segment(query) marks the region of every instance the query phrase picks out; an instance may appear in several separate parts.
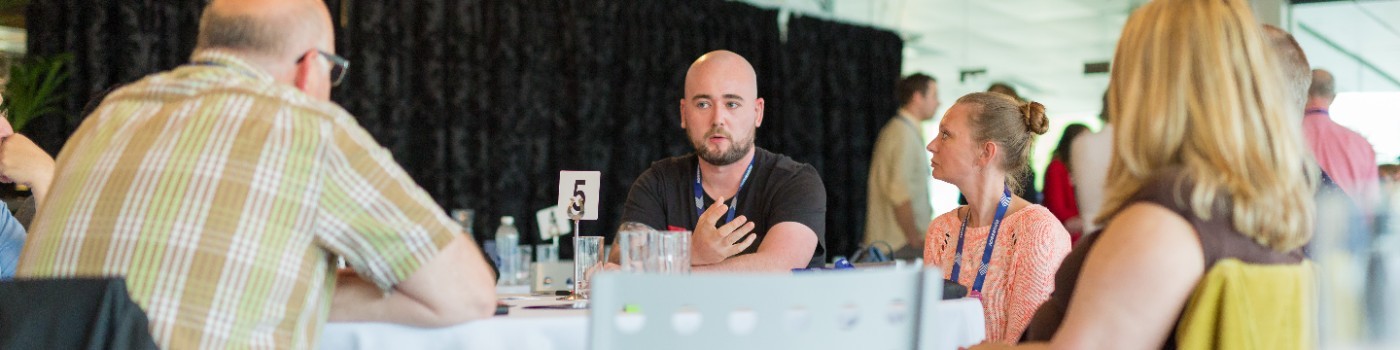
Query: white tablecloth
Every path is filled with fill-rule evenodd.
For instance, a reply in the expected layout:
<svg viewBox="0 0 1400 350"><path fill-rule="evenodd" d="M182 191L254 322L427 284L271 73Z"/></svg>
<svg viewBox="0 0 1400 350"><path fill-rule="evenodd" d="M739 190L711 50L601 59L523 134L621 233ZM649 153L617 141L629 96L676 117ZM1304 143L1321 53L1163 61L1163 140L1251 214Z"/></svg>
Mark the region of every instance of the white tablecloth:
<svg viewBox="0 0 1400 350"><path fill-rule="evenodd" d="M512 295L504 295L501 300L512 306L509 314L450 327L430 329L380 323L330 323L322 330L320 349L460 349L483 350L509 349L536 350L587 350L587 310L550 310L526 309L525 306L567 304L567 301L557 301L555 297ZM935 334L923 334L924 339L937 342L931 349L954 349L979 343L985 338L984 321L980 302L972 299L939 301L935 311L939 324Z"/></svg>
<svg viewBox="0 0 1400 350"><path fill-rule="evenodd" d="M981 343L985 338L985 322L982 304L976 299L957 299L940 301L935 305L935 317L938 323L932 334L920 334L922 340L935 342L929 349L956 349Z"/></svg>
<svg viewBox="0 0 1400 350"><path fill-rule="evenodd" d="M587 349L587 310L547 310L527 309L523 306L568 304L553 297L536 297L515 295L502 297L502 301L512 306L509 314L450 327L429 329L382 323L328 323L321 333L320 348L328 350L371 349L477 349L481 350L502 349L543 350Z"/></svg>

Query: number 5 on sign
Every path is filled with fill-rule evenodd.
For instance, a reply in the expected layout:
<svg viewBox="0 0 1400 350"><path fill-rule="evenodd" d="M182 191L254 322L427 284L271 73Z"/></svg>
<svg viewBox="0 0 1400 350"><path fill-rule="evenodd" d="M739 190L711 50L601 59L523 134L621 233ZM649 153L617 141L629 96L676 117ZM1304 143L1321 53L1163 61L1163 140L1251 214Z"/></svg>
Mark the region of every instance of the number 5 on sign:
<svg viewBox="0 0 1400 350"><path fill-rule="evenodd" d="M558 204L562 216L575 220L596 220L598 216L598 197L601 174L597 171L560 171L560 178Z"/></svg>

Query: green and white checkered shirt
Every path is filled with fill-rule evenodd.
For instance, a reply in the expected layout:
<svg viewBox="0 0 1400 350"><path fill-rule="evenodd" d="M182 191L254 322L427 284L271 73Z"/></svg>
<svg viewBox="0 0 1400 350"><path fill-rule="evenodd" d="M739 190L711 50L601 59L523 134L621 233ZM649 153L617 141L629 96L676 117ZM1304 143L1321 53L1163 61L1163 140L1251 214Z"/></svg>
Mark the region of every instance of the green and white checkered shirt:
<svg viewBox="0 0 1400 350"><path fill-rule="evenodd" d="M347 112L334 104L314 99L229 54L205 50L194 55L192 64L151 76L111 93L74 133L60 154L50 196L39 210L20 261L17 277L125 276L133 298L149 315L151 332L161 348L313 348L327 314L335 278L331 255L343 256L352 268L387 292L431 259L460 229Z"/></svg>

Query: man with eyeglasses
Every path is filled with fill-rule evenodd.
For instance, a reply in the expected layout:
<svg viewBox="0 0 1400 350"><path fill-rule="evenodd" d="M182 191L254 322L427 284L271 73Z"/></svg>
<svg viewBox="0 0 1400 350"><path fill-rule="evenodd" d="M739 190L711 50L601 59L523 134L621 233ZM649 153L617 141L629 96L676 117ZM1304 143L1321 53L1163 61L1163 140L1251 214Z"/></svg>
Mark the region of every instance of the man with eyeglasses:
<svg viewBox="0 0 1400 350"><path fill-rule="evenodd" d="M445 326L491 315L495 304L493 276L480 250L346 111L328 101L331 87L342 79L349 62L335 55L331 19L325 5L319 0L215 0L203 12L197 46L189 64L147 77L108 95L72 136L59 156L51 192L39 211L19 262L18 277L125 276L132 298L149 316L152 335L161 348L313 348L325 320L393 322L417 326ZM343 257L351 269L337 272L334 257Z"/></svg>

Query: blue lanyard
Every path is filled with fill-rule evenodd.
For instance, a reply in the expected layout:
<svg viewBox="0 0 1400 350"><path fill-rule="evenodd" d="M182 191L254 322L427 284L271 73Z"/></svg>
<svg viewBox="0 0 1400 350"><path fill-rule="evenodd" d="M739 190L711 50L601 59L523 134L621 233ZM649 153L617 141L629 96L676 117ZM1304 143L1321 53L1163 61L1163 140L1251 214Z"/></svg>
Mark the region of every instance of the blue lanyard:
<svg viewBox="0 0 1400 350"><path fill-rule="evenodd" d="M1011 195L1008 189L1004 189L1004 194L1000 201L986 241L982 262L971 290L980 293L987 273L988 273L988 268L996 242L1000 224L1011 203ZM951 280L957 282L959 277L966 229L968 220L971 214L971 208L969 205L969 209L968 217L965 217L962 224L951 274Z"/></svg>
<svg viewBox="0 0 1400 350"><path fill-rule="evenodd" d="M738 191L736 191L732 204L729 209L726 220L720 224L731 222L734 218L738 204L738 195L742 190L750 175L757 157L756 153L747 168L741 180ZM701 182L701 177L699 165L697 162L696 179L693 186L695 198L695 204L697 212L697 217L703 214L704 210L703 200L704 196L704 191Z"/></svg>

